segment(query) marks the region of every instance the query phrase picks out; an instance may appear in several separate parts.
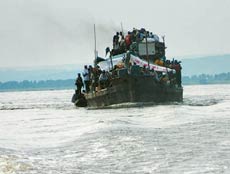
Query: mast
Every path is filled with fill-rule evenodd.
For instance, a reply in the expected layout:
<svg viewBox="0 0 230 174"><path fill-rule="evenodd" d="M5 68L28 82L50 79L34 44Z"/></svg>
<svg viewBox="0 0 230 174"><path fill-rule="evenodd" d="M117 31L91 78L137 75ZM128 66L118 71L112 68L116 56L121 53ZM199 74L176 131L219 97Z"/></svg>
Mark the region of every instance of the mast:
<svg viewBox="0 0 230 174"><path fill-rule="evenodd" d="M96 38L96 27L94 23L94 52L95 58L94 63L94 67L96 67L97 51Z"/></svg>
<svg viewBox="0 0 230 174"><path fill-rule="evenodd" d="M122 35L124 35L123 26L122 21L121 23L121 27Z"/></svg>
<svg viewBox="0 0 230 174"><path fill-rule="evenodd" d="M111 69L113 72L113 66L112 55L110 53L110 57Z"/></svg>
<svg viewBox="0 0 230 174"><path fill-rule="evenodd" d="M165 35L162 36L163 43L165 43Z"/></svg>
<svg viewBox="0 0 230 174"><path fill-rule="evenodd" d="M145 34L146 44L146 52L148 64L148 69L150 69L150 64L149 60L148 47L147 36L147 32L145 30Z"/></svg>

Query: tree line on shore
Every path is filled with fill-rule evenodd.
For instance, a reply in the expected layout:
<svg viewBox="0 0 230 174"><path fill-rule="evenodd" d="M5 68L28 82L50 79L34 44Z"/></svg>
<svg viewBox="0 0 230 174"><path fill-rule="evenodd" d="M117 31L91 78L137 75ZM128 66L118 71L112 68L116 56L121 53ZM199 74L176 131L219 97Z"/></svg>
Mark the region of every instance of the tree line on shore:
<svg viewBox="0 0 230 174"><path fill-rule="evenodd" d="M193 84L229 84L230 82L230 72L226 73L222 73L213 75L204 74L189 76L183 76L182 81L184 82L182 83L186 85Z"/></svg>
<svg viewBox="0 0 230 174"><path fill-rule="evenodd" d="M4 82L0 82L0 90L4 91L5 90L27 90L44 89L71 89L75 88L74 81L75 83L75 79L68 79L66 80L50 80L32 81L26 80L18 82L19 81L12 81Z"/></svg>
<svg viewBox="0 0 230 174"><path fill-rule="evenodd" d="M25 90L54 89L74 89L75 87L74 83L76 79L69 79L65 80L51 80L31 81L27 80L21 81L16 81L0 82L0 90L2 91L15 90ZM183 76L182 81L184 85L195 84L222 84L226 83L229 84L230 82L230 72L226 73L224 73L213 75L204 74L189 76Z"/></svg>

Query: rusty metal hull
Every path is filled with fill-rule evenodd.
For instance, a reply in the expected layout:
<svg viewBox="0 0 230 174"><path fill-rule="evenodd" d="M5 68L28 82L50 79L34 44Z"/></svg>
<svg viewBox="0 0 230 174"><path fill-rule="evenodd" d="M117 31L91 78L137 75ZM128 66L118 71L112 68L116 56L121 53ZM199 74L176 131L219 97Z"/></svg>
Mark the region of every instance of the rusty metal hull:
<svg viewBox="0 0 230 174"><path fill-rule="evenodd" d="M113 79L110 87L104 89L97 92L87 94L86 97L88 107L102 107L111 105L124 103L131 102L150 102L157 103L170 102L174 101L181 102L183 99L183 88L181 87L174 86L158 83L153 77L149 76L128 76L124 78Z"/></svg>

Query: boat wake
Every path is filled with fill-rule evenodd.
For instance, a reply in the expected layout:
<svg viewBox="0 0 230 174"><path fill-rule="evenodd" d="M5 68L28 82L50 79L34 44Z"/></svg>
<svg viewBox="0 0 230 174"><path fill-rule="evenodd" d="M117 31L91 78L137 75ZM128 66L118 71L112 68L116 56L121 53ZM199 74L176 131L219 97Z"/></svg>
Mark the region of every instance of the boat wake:
<svg viewBox="0 0 230 174"><path fill-rule="evenodd" d="M111 105L107 106L99 107L89 107L86 109L90 110L105 109L116 109L131 108L137 108L148 107L152 107L162 105L179 105L177 104L181 102L167 102L161 103L157 102L159 103L153 102L133 102L135 103L127 102L129 103L124 103Z"/></svg>
<svg viewBox="0 0 230 174"><path fill-rule="evenodd" d="M222 100L223 99L211 98L206 97L204 98L197 97L195 98L185 98L184 97L183 102L166 102L162 103L148 102L144 102L128 103L114 104L114 105L99 107L90 107L86 108L89 110L106 109L114 109L131 108L135 108L148 107L152 107L162 105L177 105L194 106L210 106L215 105L221 102Z"/></svg>
<svg viewBox="0 0 230 174"><path fill-rule="evenodd" d="M184 105L193 106L210 106L215 105L221 102L222 101L221 99L211 98L185 98L182 104Z"/></svg>

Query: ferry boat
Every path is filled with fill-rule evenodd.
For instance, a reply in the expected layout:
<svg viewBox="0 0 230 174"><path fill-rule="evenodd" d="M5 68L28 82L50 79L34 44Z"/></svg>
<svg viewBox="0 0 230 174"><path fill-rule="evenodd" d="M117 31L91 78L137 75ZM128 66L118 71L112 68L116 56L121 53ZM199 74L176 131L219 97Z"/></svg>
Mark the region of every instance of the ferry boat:
<svg viewBox="0 0 230 174"><path fill-rule="evenodd" d="M113 48L111 51L107 47L106 52L110 54L107 58L102 58L95 54L94 66L93 69L89 70L94 75L91 80L91 90L84 93L75 92L71 101L78 107L102 107L119 104L128 103L162 103L175 101L178 102L182 102L183 98L183 88L181 85L181 70L182 68L180 62L176 60L167 60L165 54L166 47L164 38L163 36L161 41L158 36L144 29L134 29L125 36L124 36L122 32L116 34L113 38ZM104 73L106 72L108 78L106 85L102 87L100 83L99 74ZM95 77L97 73L93 73L96 70L101 72ZM118 39L115 38L117 34ZM96 51L96 45L95 47L95 53Z"/></svg>

